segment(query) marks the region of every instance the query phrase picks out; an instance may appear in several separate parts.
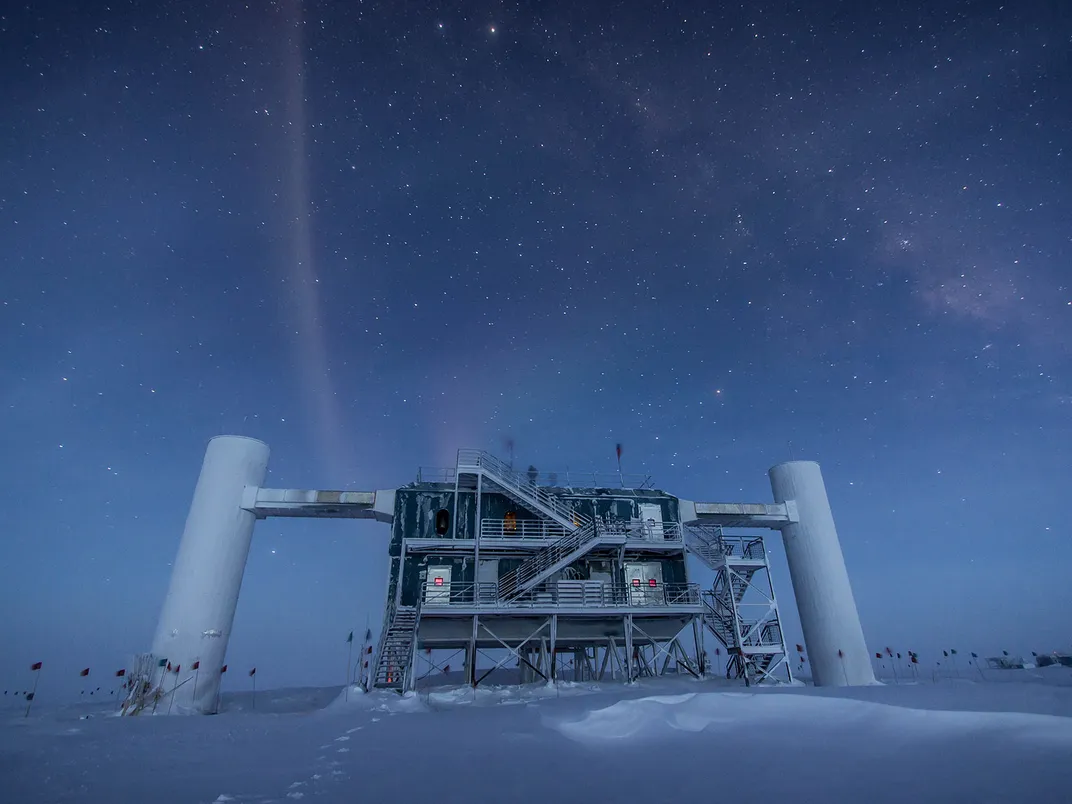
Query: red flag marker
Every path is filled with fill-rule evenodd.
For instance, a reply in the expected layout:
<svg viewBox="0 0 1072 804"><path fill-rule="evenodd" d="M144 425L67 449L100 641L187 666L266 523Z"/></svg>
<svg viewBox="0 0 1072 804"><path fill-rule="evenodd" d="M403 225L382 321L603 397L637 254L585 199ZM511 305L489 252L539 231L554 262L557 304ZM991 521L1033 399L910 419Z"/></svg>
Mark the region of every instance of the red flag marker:
<svg viewBox="0 0 1072 804"><path fill-rule="evenodd" d="M250 677L256 676L255 675L256 671L256 667L254 667L248 673Z"/></svg>
<svg viewBox="0 0 1072 804"><path fill-rule="evenodd" d="M796 649L798 653L804 653L804 646L800 644L796 644Z"/></svg>
<svg viewBox="0 0 1072 804"><path fill-rule="evenodd" d="M199 663L200 665L199 659L192 664L192 669L197 670L199 670Z"/></svg>
<svg viewBox="0 0 1072 804"><path fill-rule="evenodd" d="M39 661L32 664L31 667L31 671L38 671L42 669L43 663Z"/></svg>
<svg viewBox="0 0 1072 804"><path fill-rule="evenodd" d="M227 672L228 665L224 664L221 668L220 673L222 674Z"/></svg>
<svg viewBox="0 0 1072 804"><path fill-rule="evenodd" d="M90 668L87 667L80 672L80 677L85 677L89 676L90 672Z"/></svg>
<svg viewBox="0 0 1072 804"><path fill-rule="evenodd" d="M124 677L126 672L125 668L117 671L116 670L115 676L118 677Z"/></svg>

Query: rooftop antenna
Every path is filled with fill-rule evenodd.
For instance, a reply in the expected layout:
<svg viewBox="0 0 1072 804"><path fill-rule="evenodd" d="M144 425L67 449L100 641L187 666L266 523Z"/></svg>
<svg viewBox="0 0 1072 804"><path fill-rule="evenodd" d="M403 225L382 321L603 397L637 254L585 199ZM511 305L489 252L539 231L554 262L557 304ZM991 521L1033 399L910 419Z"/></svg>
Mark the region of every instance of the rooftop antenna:
<svg viewBox="0 0 1072 804"><path fill-rule="evenodd" d="M617 462L619 478L620 482L622 488L624 488L624 479L622 473L621 461L622 449L622 444L617 442L616 447Z"/></svg>

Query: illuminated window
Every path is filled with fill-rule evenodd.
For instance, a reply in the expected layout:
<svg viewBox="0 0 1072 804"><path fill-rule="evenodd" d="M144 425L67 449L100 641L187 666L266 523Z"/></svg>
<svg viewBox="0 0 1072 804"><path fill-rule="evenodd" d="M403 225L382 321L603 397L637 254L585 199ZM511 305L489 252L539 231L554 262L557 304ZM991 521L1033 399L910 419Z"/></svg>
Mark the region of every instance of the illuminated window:
<svg viewBox="0 0 1072 804"><path fill-rule="evenodd" d="M516 532L517 528L517 516L515 511L509 511L504 516L504 531L509 532Z"/></svg>
<svg viewBox="0 0 1072 804"><path fill-rule="evenodd" d="M641 583L639 578L635 578L633 579L632 580L632 585L636 587L640 587Z"/></svg>
<svg viewBox="0 0 1072 804"><path fill-rule="evenodd" d="M450 528L450 512L446 509L441 509L436 512L435 519L435 531L437 535L442 536L446 535Z"/></svg>
<svg viewBox="0 0 1072 804"><path fill-rule="evenodd" d="M649 578L648 585L651 587L655 587L657 586L657 582L655 578L651 578L650 580Z"/></svg>
<svg viewBox="0 0 1072 804"><path fill-rule="evenodd" d="M438 586L442 586L444 582L443 578L441 577L435 577L433 581L433 585Z"/></svg>

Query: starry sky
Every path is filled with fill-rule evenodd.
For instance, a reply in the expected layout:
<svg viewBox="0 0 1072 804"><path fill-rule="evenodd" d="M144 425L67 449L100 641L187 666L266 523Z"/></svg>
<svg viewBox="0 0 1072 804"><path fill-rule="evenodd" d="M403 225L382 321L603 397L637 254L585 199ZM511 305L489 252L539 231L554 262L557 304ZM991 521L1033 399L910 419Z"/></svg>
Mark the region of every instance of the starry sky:
<svg viewBox="0 0 1072 804"><path fill-rule="evenodd" d="M659 488L696 501L770 501L767 467L794 456L822 463L866 635L876 648L1041 651L1070 647L1067 510L1072 420L1072 153L1072 8L1060 2L705 3L187 2L68 2L6 7L0 16L0 426L3 559L0 563L0 687L27 685L29 664L42 659L56 694L78 696L82 666L105 688L134 651L148 650L207 439L224 432L259 437L273 448L268 486L385 489L413 481L418 465L450 466L459 447L482 447L546 469L613 469L619 441L625 470L650 472ZM228 655L234 667L257 666L261 685L342 683L348 630L378 629L386 581L388 528L372 523L270 519L257 526ZM777 534L770 537L775 577L791 643L800 630Z"/></svg>

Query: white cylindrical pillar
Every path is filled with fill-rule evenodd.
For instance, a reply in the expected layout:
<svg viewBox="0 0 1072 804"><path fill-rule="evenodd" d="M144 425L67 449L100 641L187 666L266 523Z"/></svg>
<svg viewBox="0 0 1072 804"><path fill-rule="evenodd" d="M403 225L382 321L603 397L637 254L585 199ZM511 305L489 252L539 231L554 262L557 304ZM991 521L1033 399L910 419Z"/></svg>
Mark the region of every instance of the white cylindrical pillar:
<svg viewBox="0 0 1072 804"><path fill-rule="evenodd" d="M775 502L792 502L798 520L784 527L782 531L789 568L814 682L818 686L849 686L876 683L873 670L819 465L811 461L791 461L770 468L769 474Z"/></svg>
<svg viewBox="0 0 1072 804"><path fill-rule="evenodd" d="M168 695L156 708L156 712L214 713L223 665L255 522L255 515L241 507L245 487L261 487L266 477L269 447L261 441L237 436L218 436L209 442L172 572L169 589L164 602L152 648L154 656L166 659L173 671L158 677Z"/></svg>

